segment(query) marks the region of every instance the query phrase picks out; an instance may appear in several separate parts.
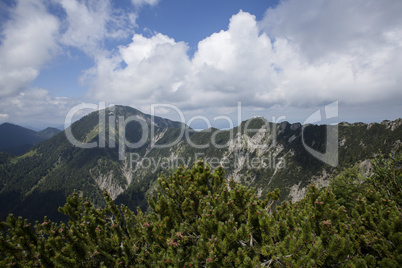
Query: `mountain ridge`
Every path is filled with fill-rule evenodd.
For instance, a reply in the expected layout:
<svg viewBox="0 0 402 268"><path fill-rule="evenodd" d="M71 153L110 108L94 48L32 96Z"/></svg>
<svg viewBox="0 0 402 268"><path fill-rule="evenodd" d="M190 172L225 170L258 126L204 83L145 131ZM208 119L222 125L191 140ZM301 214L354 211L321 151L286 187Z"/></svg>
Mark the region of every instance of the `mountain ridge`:
<svg viewBox="0 0 402 268"><path fill-rule="evenodd" d="M147 197L156 187L155 180L161 172L169 173L175 169L177 164L190 165L200 157L208 160L212 168L223 163L225 167L227 178L231 177L248 186L256 188L258 195L262 196L277 187L281 189L282 199L297 199L311 180L326 181L333 173L360 161L364 161L371 158L381 150L385 153L400 149L400 137L402 136L401 119L384 123L337 125L339 132L339 167L333 167L322 162L307 152L303 143L317 151L325 152L326 133L335 126L302 125L298 123L283 122L276 124L269 122L264 118L252 118L242 122L239 126L229 130L210 129L199 132L193 130L185 124L160 117L152 117L133 108L125 106L116 106L88 114L70 126L74 139L86 144L96 144L94 148L84 149L73 145L68 139L65 131L33 147L25 154L19 157L5 157L0 164L1 183L0 181L0 217L4 218L10 212L32 219L40 219L45 215L58 220L57 208L65 203L65 198L75 190L98 206L104 206L102 194L104 189L108 190L116 203L123 203L134 210L138 205L142 210L147 208ZM142 142L136 149L121 145L127 142L133 144ZM144 133L150 133L154 127L154 136L143 139ZM99 119L104 114L104 122Z"/></svg>
<svg viewBox="0 0 402 268"><path fill-rule="evenodd" d="M36 131L11 123L6 122L0 125L0 150L11 154L20 155L28 151L33 145L37 143L45 140L63 131L55 128L48 127L40 131Z"/></svg>

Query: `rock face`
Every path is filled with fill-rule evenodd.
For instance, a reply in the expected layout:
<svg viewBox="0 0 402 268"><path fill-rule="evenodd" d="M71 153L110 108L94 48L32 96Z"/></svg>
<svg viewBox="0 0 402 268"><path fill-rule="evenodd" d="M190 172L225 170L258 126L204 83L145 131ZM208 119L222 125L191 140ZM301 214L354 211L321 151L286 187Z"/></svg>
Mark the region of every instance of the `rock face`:
<svg viewBox="0 0 402 268"><path fill-rule="evenodd" d="M157 117L152 117L132 108L123 106L116 106L103 111L91 113L74 123L71 128L74 138L82 142L104 144L90 149L82 149L71 144L65 135L58 135L39 144L26 154L18 158L4 157L0 165L0 216L4 218L11 212L36 220L42 220L44 215L57 215L58 206L63 205L67 196L76 190L99 206L103 205L102 192L105 188L118 203L123 203L135 210L138 205L145 210L147 195L156 187L155 180L162 172L169 173L179 165L190 165L201 157L213 168L222 165L226 172L226 176L254 188L261 197L276 188L280 189L282 199L300 200L308 184L313 183L325 187L328 179L333 173L361 160L363 168L369 170L368 160L381 151L387 153L400 148L402 133L401 119L368 125L361 123L354 124L344 123L332 127L311 125L304 126L299 123L292 124L285 122L274 124L261 117L253 118L243 122L237 127L227 130L212 129L196 132L184 124ZM326 139L327 131L338 131L338 152L339 165L335 167L326 164L313 156L306 150L306 146L324 154L326 150ZM123 146L125 139L127 144L135 144L142 141L142 145L137 147ZM50 196L54 196L57 201L47 202ZM106 117L103 124L100 119L102 115ZM41 211L36 214L29 211Z"/></svg>
<svg viewBox="0 0 402 268"><path fill-rule="evenodd" d="M119 194L120 195L126 189L119 185L114 177L113 172L108 172L110 173L94 175L93 178L96 184L99 188L101 190L106 190L110 195L113 200L115 200Z"/></svg>
<svg viewBox="0 0 402 268"><path fill-rule="evenodd" d="M290 199L293 203L298 201L302 199L303 199L304 195L305 197L307 187L304 187L300 188L301 182L301 180L298 184L294 184L294 185L290 187L289 197Z"/></svg>
<svg viewBox="0 0 402 268"><path fill-rule="evenodd" d="M293 203L299 201L304 198L305 194L306 194L307 186L303 187L300 187L302 182L301 180L298 184L294 184L294 185L290 187L289 198ZM319 188L323 188L328 186L329 185L329 181L330 173L329 175L325 169L324 168L321 175L313 176L310 183L314 184L315 185Z"/></svg>
<svg viewBox="0 0 402 268"><path fill-rule="evenodd" d="M386 127L391 129L391 131L393 131L399 128L402 124L402 119L401 118L394 121L385 120L381 122L381 124L386 126Z"/></svg>

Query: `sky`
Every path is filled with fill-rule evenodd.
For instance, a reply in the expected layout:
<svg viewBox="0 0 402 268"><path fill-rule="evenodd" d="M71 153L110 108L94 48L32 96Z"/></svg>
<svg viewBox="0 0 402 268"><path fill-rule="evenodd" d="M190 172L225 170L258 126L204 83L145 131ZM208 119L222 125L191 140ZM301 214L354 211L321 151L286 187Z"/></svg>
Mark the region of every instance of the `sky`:
<svg viewBox="0 0 402 268"><path fill-rule="evenodd" d="M101 105L128 105L149 114L153 106L156 115L176 120L181 118L199 128L215 127L226 128L232 125L221 117L229 116L235 124L254 116L263 116L270 121L304 122L319 109L337 101L338 107L337 122L378 122L402 118L402 0L379 0L232 0L228 1L194 0L0 0L0 123L9 122L37 129L49 126L63 128L67 113L81 103ZM84 114L76 113L76 119Z"/></svg>

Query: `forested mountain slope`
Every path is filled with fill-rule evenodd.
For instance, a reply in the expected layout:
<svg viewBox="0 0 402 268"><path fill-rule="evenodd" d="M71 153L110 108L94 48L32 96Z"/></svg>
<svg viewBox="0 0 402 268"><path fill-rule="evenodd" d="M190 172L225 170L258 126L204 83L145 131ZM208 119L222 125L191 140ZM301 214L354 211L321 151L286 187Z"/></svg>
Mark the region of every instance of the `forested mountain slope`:
<svg viewBox="0 0 402 268"><path fill-rule="evenodd" d="M39 132L16 125L8 123L4 123L0 125L0 151L6 152L17 155L22 154L28 151L33 145L37 143L45 140L61 132L61 130L54 128L49 127Z"/></svg>
<svg viewBox="0 0 402 268"><path fill-rule="evenodd" d="M152 117L132 108L123 106L116 106L102 111L93 112L74 123L71 128L74 139L86 144L96 143L93 148L81 148L73 145L64 132L36 145L24 155L17 157L6 155L0 157L0 216L3 220L10 212L34 220L41 220L45 214L52 220L62 219L61 214L57 212L57 208L65 203L66 198L75 190L82 196L89 199L98 207L105 205L102 193L105 188L117 204L124 204L134 210L138 205L143 209L147 208L147 198L156 187L156 179L162 171L167 174L176 169L177 165L190 166L201 157L214 168L221 164L226 172L226 177L256 189L256 194L261 197L276 188L281 189L281 200L287 199L300 200L304 195L308 185L312 180L321 185L326 185L330 175L360 161L363 170L371 166L366 160L375 157L379 152L388 153L399 149L402 135L401 119L370 124L357 123L353 124L342 123L337 126L291 124L286 122L277 124L271 123L260 117L247 120L231 130L224 130L211 129L198 132L181 123L158 117ZM339 164L335 167L322 162L310 154L305 148L308 147L320 152L325 152L327 133L338 130L337 144ZM137 143L141 145L136 148L128 148Z"/></svg>

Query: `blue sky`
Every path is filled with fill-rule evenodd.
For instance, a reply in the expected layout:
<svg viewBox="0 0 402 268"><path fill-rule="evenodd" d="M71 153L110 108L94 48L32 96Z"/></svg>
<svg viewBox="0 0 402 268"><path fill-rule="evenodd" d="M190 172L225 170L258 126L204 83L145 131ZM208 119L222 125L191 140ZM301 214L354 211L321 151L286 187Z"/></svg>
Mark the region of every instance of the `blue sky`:
<svg viewBox="0 0 402 268"><path fill-rule="evenodd" d="M206 116L217 127L229 127L222 121L212 119L217 116L230 116L237 125L239 101L241 105L242 120L259 115L273 121L303 122L319 108L338 100L339 105L337 121L349 121L377 122L387 119L393 120L402 116L402 75L402 1L393 0L385 2L370 0L349 1L297 0L210 1L148 0L8 0L0 2L0 122L11 122L40 129L46 126L62 126L69 110L82 102L128 105L149 113L152 105L169 104L183 112L185 119L201 128L209 126L192 118ZM178 120L178 114L171 109L158 109L158 115Z"/></svg>

